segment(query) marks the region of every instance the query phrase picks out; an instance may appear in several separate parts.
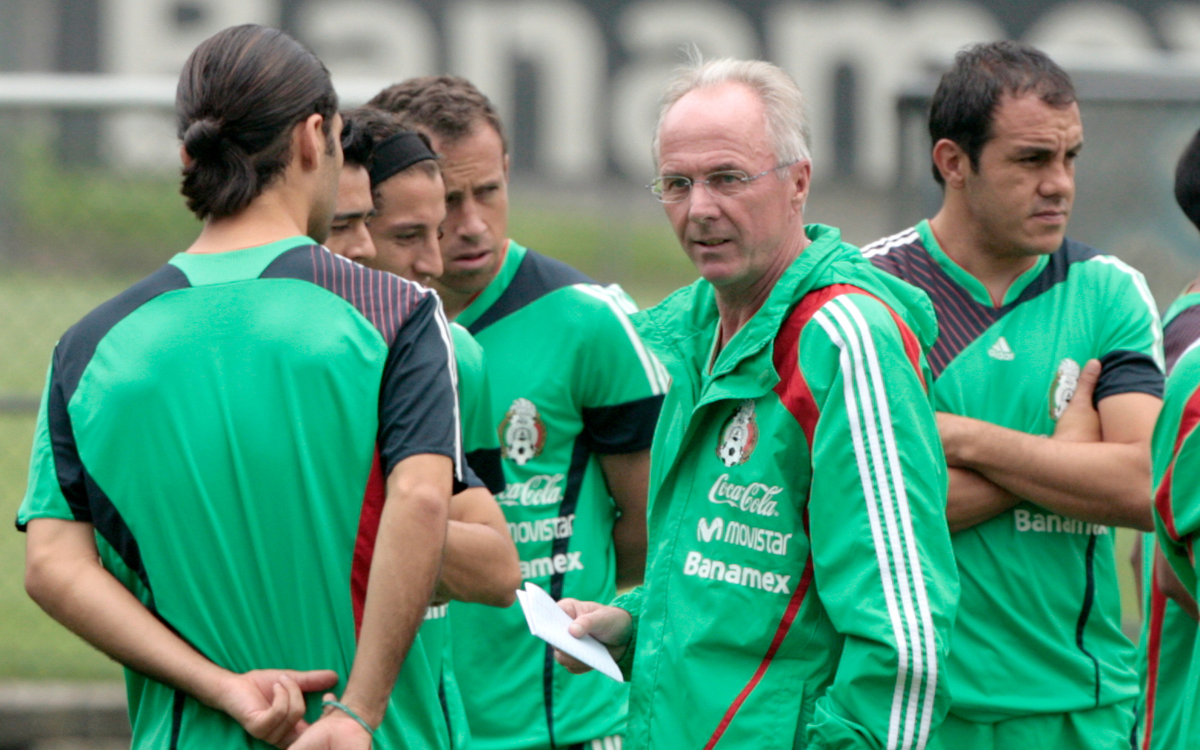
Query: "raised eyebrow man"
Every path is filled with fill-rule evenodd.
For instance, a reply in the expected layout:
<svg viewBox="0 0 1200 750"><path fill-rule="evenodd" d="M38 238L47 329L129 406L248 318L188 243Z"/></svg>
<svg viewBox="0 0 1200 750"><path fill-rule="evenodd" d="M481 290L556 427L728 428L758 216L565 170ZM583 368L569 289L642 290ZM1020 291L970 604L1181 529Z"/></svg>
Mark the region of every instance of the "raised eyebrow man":
<svg viewBox="0 0 1200 750"><path fill-rule="evenodd" d="M294 750L409 746L449 748L435 678L424 659L418 630L438 576L450 496L462 462L451 349L439 301L433 291L336 257L320 246L333 216L342 161L337 97L325 67L312 53L278 30L247 24L224 30L200 44L185 63L175 99L185 199L204 226L194 243L150 276L90 313L63 335L53 355L18 525L27 531L26 589L52 616L126 666L133 748L262 748L262 740ZM308 705L300 691L337 689ZM261 667L290 667L320 672L256 671Z"/></svg>
<svg viewBox="0 0 1200 750"><path fill-rule="evenodd" d="M511 606L521 579L517 555L503 515L492 494L505 489L483 350L464 328L451 322L467 465L466 489L452 496L443 563L434 604L429 608L421 634L434 669L441 678L441 694L454 749L470 745L469 727L450 658L448 602L452 600L501 607ZM445 213L444 187L435 156L426 138L406 128L397 118L382 111L360 108L343 113L346 124L358 134L356 144L369 168L367 185L355 184L353 195L339 191L339 207L361 205L364 191L376 214L365 239L372 249L362 257L366 265L416 282L440 275L439 232ZM343 254L344 242L358 241L332 234L326 244L334 253Z"/></svg>
<svg viewBox="0 0 1200 750"><path fill-rule="evenodd" d="M950 477L947 513L963 590L948 671L955 697L941 735L947 747L1041 747L1108 748L1129 740L1138 688L1133 646L1121 631L1112 527L1151 528L1149 441L1162 396L1162 338L1156 307L1142 275L1114 257L1064 237L1075 194L1074 165L1083 143L1083 130L1071 78L1045 54L1021 42L1001 41L961 50L933 96L930 119L934 177L944 188L943 204L935 217L863 249L876 266L926 290L936 308L940 333L929 354L935 407Z"/></svg>
<svg viewBox="0 0 1200 750"><path fill-rule="evenodd" d="M1142 687L1135 746L1139 750L1183 750L1200 745L1200 721L1196 717L1200 673L1192 673L1198 633L1195 577L1192 549L1200 506L1200 465L1195 452L1195 417L1186 415L1199 402L1200 372L1194 351L1200 339L1200 276L1190 283L1163 316L1165 358L1168 376L1162 411L1152 439L1152 464L1157 540L1152 536L1145 541L1141 558L1144 614L1139 659ZM1196 133L1177 161L1174 186L1176 201L1191 222L1200 230L1200 132Z"/></svg>
<svg viewBox="0 0 1200 750"><path fill-rule="evenodd" d="M724 59L682 67L667 85L653 147L659 176L652 185L682 246L702 278L634 319L672 377L653 445L647 581L612 604L563 600L575 636L589 633L605 643L632 682L626 748L925 748L950 703L943 667L957 595L957 579L944 512L946 480L934 415L923 382L922 343L935 335L933 311L923 293L874 269L831 227L802 222L812 174L803 99L792 78L770 63ZM585 667L561 653L558 658L575 671Z"/></svg>
<svg viewBox="0 0 1200 750"><path fill-rule="evenodd" d="M507 490L498 496L520 555L522 576L556 597L612 598L617 588L641 581L645 557L645 502L650 443L665 383L662 371L635 334L627 316L633 305L619 288L599 286L574 269L508 239L508 159L501 121L489 100L466 79L444 76L408 80L382 91L368 104L395 113L429 136L440 159L446 186L446 217L441 248L444 272L432 281L451 315L475 336L488 356ZM624 728L626 688L599 674L577 681L554 665L549 646L531 637L519 608L501 611L455 602L450 605L455 667L467 707L475 749L494 750L565 747L596 741L611 746Z"/></svg>

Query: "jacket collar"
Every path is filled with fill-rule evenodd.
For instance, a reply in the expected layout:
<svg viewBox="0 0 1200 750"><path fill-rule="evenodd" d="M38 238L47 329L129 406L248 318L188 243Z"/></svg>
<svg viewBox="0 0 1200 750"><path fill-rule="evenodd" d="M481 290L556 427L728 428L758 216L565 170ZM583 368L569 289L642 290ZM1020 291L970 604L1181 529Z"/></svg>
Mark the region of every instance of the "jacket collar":
<svg viewBox="0 0 1200 750"><path fill-rule="evenodd" d="M703 278L667 297L662 303L637 315L635 321L638 331L663 362L678 383L685 373L689 379L699 372L704 388L703 402L724 398L753 398L763 394L779 381L772 362L772 343L792 306L817 284L830 264L847 255L858 255L856 249L841 242L840 230L814 223L804 228L810 243L780 277L762 306L725 346L709 371L708 365L719 319L713 286ZM738 378L725 378L735 372Z"/></svg>

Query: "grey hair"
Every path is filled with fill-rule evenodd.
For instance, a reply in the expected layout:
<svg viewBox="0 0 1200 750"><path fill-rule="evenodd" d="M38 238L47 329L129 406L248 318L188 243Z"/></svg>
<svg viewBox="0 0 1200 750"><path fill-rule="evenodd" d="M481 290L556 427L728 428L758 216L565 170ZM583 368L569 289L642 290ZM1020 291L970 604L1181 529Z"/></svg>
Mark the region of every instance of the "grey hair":
<svg viewBox="0 0 1200 750"><path fill-rule="evenodd" d="M727 83L735 83L745 85L757 94L764 105L767 131L778 164L811 160L811 136L804 97L795 81L777 65L761 60L741 60L726 58L704 61L694 47L689 52L689 62L676 69L663 94L652 146L652 157L658 165L661 129L667 113L683 96L694 90L714 87Z"/></svg>

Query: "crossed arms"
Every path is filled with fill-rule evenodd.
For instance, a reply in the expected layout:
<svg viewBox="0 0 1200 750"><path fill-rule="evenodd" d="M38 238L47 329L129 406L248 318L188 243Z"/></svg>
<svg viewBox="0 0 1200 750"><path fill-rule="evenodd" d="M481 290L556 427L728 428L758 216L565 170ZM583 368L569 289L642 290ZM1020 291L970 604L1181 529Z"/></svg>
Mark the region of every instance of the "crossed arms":
<svg viewBox="0 0 1200 750"><path fill-rule="evenodd" d="M1149 442L1162 400L1144 393L1124 393L1105 398L1096 409L1092 408L1092 396L1100 371L1099 361L1091 360L1081 373L1074 397L1059 420L1052 437L1031 435L974 419L938 412L938 424L950 472L947 517L951 531L955 533L988 520L1026 499L1050 510L1083 521L1148 530L1153 529L1149 492L1150 484Z"/></svg>

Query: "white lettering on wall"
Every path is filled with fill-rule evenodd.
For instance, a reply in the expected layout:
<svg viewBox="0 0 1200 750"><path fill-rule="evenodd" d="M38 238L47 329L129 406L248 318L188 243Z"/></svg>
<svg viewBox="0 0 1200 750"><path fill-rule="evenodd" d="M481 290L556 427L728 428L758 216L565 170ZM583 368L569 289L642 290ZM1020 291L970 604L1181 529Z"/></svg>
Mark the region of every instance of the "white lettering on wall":
<svg viewBox="0 0 1200 750"><path fill-rule="evenodd" d="M236 24L251 23L278 26L280 17L279 0L189 0L186 13L175 3L164 3L159 0L106 0L99 14L104 25L101 35L102 63L106 72L136 75L177 75L194 48L217 31ZM104 131L105 151L114 164L127 167L179 170L178 145L173 117L169 113L153 112L118 113L106 118Z"/></svg>
<svg viewBox="0 0 1200 750"><path fill-rule="evenodd" d="M437 34L432 22L425 12L410 2L396 2L392 0L343 0L335 3L309 1L299 12L297 32L325 64L335 79L356 76L398 82L410 77L437 74Z"/></svg>
<svg viewBox="0 0 1200 750"><path fill-rule="evenodd" d="M468 77L495 102L511 127L515 107L515 71L518 60L535 70L537 138L532 160L542 177L563 181L598 177L611 157L623 175L643 182L654 168L649 151L661 90L685 45L695 44L706 57L766 57L795 75L807 97L813 125L815 179L822 180L832 172L835 83L839 66L853 71L854 174L871 185L890 185L895 177L898 157L896 96L921 75L942 70L961 46L1005 36L994 10L970 0L927 0L900 8L884 0L733 2L729 0L638 0L615 12L614 4L579 0L462 0L435 12L412 0L191 0L181 4L150 0L100 0L102 69L117 74L175 76L196 44L226 26L250 22L279 26L284 6L296 8L294 33L323 59L337 78L392 81L442 70ZM1077 0L1049 5L1022 36L1069 66L1072 59L1090 58L1118 64L1161 56L1155 30L1175 58L1195 62L1200 53L1200 6L1179 1L1162 5L1150 19L1120 3ZM178 148L170 115L138 112L107 117L105 155L121 167L176 169ZM612 28L612 44L628 53L629 60L609 75L605 28ZM619 13L610 26L600 21L609 12Z"/></svg>
<svg viewBox="0 0 1200 750"><path fill-rule="evenodd" d="M798 3L778 6L766 24L770 57L795 78L808 99L813 135L814 175L828 174L833 152L834 83L838 66L847 65L853 72L856 83L853 107L857 128L855 144L855 172L880 187L892 183L896 166L898 125L896 96L924 68L940 68L965 44L1003 37L1002 29L986 9L960 2L921 3L904 9L894 9L874 0L858 0L842 3Z"/></svg>
<svg viewBox="0 0 1200 750"><path fill-rule="evenodd" d="M647 180L654 168L651 152L651 143L657 120L660 96L673 68L681 63L680 50L693 43L707 59L723 57L754 58L760 55L756 35L748 18L733 6L718 2L657 2L644 0L623 10L618 22L618 36L635 60L617 73L612 83L612 144L614 157L625 175Z"/></svg>
<svg viewBox="0 0 1200 750"><path fill-rule="evenodd" d="M580 4L563 0L531 0L523 2L471 0L451 7L447 12L448 45L450 56L450 72L465 76L490 98L510 124L514 108L514 62L519 59L530 63L536 69L539 89L537 103L538 139L535 163L547 175L562 179L594 178L604 170L601 122L606 100L604 93L607 56L603 37L595 18Z"/></svg>

